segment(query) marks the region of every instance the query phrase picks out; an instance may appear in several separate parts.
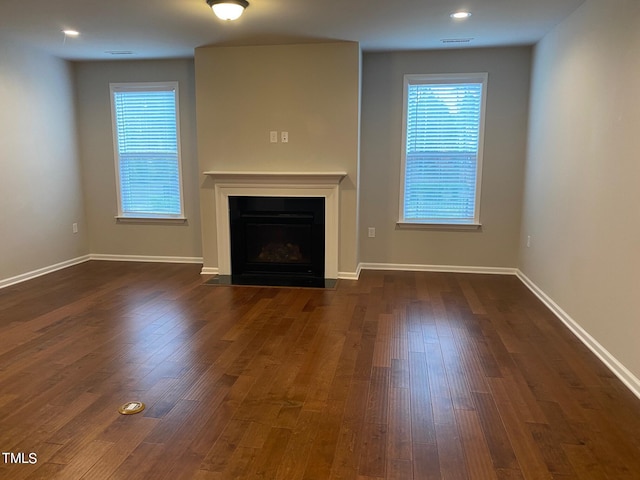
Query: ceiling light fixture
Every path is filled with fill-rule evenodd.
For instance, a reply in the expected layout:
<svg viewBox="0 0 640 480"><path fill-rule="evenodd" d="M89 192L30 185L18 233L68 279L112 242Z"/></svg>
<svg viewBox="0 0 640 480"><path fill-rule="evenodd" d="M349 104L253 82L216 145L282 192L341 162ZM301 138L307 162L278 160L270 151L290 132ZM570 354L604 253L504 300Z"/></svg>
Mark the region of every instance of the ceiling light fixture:
<svg viewBox="0 0 640 480"><path fill-rule="evenodd" d="M208 5L211 7L216 16L223 20L235 20L241 16L245 8L249 6L249 2L245 0L206 0Z"/></svg>
<svg viewBox="0 0 640 480"><path fill-rule="evenodd" d="M63 30L64 35L70 37L75 37L79 36L80 33L78 31L69 29L65 29L67 30Z"/></svg>
<svg viewBox="0 0 640 480"><path fill-rule="evenodd" d="M451 18L456 19L466 19L470 17L471 15L471 13L466 11L459 11L451 14L450 15Z"/></svg>

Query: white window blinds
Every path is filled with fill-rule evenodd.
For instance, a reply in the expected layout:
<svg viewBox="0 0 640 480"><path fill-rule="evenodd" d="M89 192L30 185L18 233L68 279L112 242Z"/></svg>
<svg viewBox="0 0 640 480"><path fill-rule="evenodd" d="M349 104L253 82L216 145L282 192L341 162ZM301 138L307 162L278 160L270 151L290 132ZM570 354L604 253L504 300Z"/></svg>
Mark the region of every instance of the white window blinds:
<svg viewBox="0 0 640 480"><path fill-rule="evenodd" d="M478 202L481 156L484 91L486 76L477 79L454 76L445 78L441 76L410 76L405 77L405 118L404 183L402 221L421 223L466 223L471 224L479 222L479 207Z"/></svg>
<svg viewBox="0 0 640 480"><path fill-rule="evenodd" d="M119 179L119 215L134 217L177 217L182 215L179 149L177 114L177 84L120 84L111 86L112 94L117 165L117 172Z"/></svg>

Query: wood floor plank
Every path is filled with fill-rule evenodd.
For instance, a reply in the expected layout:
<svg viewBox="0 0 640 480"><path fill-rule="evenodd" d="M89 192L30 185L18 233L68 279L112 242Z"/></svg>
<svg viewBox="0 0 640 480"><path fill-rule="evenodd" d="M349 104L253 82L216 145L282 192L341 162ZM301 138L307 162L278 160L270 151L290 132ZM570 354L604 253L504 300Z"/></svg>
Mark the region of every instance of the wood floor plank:
<svg viewBox="0 0 640 480"><path fill-rule="evenodd" d="M107 429L98 439L102 441L111 440L112 447L108 449L82 477L83 480L106 479L112 475L143 441L158 422L154 419L148 419L142 418L132 422L121 422L119 428L115 429Z"/></svg>
<svg viewBox="0 0 640 480"><path fill-rule="evenodd" d="M364 426L370 384L366 381L353 381L350 385L342 417L336 451L331 470L331 479L337 479L354 478L357 474L364 438Z"/></svg>
<svg viewBox="0 0 640 480"><path fill-rule="evenodd" d="M389 460L398 466L404 464L400 461L407 461L406 465L411 465L412 456L411 415L411 405L409 392L407 388L391 388L389 398L389 410L387 456Z"/></svg>
<svg viewBox="0 0 640 480"><path fill-rule="evenodd" d="M459 430L467 467L467 471L472 474L471 478L477 477L486 480L497 480L497 474L494 468L490 452L478 417L475 411L464 410L456 411L456 417Z"/></svg>
<svg viewBox="0 0 640 480"><path fill-rule="evenodd" d="M484 435L492 457L493 463L496 468L512 470L520 468L519 467L512 445L503 423L500 412L493 398L489 394L473 393L474 400Z"/></svg>
<svg viewBox="0 0 640 480"><path fill-rule="evenodd" d="M604 480L612 477L607 476L603 468L593 456L588 446L582 445L571 445L563 444L562 447L566 456L570 462L577 478L589 478L595 480Z"/></svg>
<svg viewBox="0 0 640 480"><path fill-rule="evenodd" d="M551 474L549 470L542 451L532 435L526 419L519 416L516 408L512 403L510 394L501 379L491 379L491 388L500 417L517 462L512 461L507 465L499 465L499 469L503 470L502 474L516 475L520 472L527 477L545 479L551 478Z"/></svg>
<svg viewBox="0 0 640 480"><path fill-rule="evenodd" d="M410 383L411 425L412 442L422 444L435 444L436 440L435 425L433 409L431 401L431 391L427 366L426 354L422 353L411 352L409 359Z"/></svg>
<svg viewBox="0 0 640 480"><path fill-rule="evenodd" d="M309 411L303 411L298 418L296 424L292 430L287 447L278 466L274 479L278 480L297 480L303 478L310 451L313 446L314 441L321 415L317 412Z"/></svg>
<svg viewBox="0 0 640 480"><path fill-rule="evenodd" d="M360 475L367 477L377 477L384 478L386 469L387 441L387 430L385 425L365 422L363 426L362 439L362 449L358 471Z"/></svg>
<svg viewBox="0 0 640 480"><path fill-rule="evenodd" d="M271 479L275 478L282 459L284 456L291 434L291 430L282 428L275 427L270 429L264 444L254 462L247 478L267 478Z"/></svg>
<svg viewBox="0 0 640 480"><path fill-rule="evenodd" d="M21 480L38 478L214 480L268 478L279 480L463 479L467 480L636 479L640 468L640 402L516 277L428 272L363 272L358 281L340 281L335 289L205 286L198 265L92 261L0 290L0 442L3 453L35 452L39 462L24 466L0 459L0 477ZM125 416L116 411L123 402L136 399L148 405L141 414Z"/></svg>
<svg viewBox="0 0 640 480"><path fill-rule="evenodd" d="M216 472L221 472L225 470L226 465L245 435L251 423L243 420L231 419L226 425L222 433L212 444L212 446L205 456L200 467L201 470L206 470Z"/></svg>
<svg viewBox="0 0 640 480"><path fill-rule="evenodd" d="M412 454L413 460L413 471L414 479L435 480L439 480L443 479L440 469L440 464L438 454L437 445L434 443L421 443L413 442L413 450Z"/></svg>

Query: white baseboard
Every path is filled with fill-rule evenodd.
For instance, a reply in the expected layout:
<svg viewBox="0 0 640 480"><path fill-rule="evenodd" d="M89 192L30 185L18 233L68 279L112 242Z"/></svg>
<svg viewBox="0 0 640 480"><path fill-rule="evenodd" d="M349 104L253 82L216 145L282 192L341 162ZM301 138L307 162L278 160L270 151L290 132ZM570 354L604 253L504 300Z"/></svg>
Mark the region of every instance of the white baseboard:
<svg viewBox="0 0 640 480"><path fill-rule="evenodd" d="M72 266L85 262L90 260L90 255L86 255L45 267L29 272L24 273L13 277L2 280L0 280L0 289L19 283L26 281Z"/></svg>
<svg viewBox="0 0 640 480"><path fill-rule="evenodd" d="M517 276L567 327L576 337L600 359L609 370L616 375L634 395L640 398L640 380L620 362L594 338L585 330L556 303L521 271L517 269Z"/></svg>
<svg viewBox="0 0 640 480"><path fill-rule="evenodd" d="M130 255L93 254L90 255L90 260L109 261L147 262L158 263L176 263L199 264L203 264L203 258L199 257L189 257L167 256L152 256Z"/></svg>
<svg viewBox="0 0 640 480"><path fill-rule="evenodd" d="M112 255L104 254L90 254L62 262L6 279L0 279L0 289L19 283L33 279L37 277L92 260L107 261L151 262L158 263L178 263L199 264L203 264L203 259L198 257L151 256Z"/></svg>
<svg viewBox="0 0 640 480"><path fill-rule="evenodd" d="M513 268L499 267L456 266L438 265L403 264L375 263L361 263L358 269L365 270L380 270L403 271L445 272L450 273L468 273L485 274L508 275L516 275L517 269Z"/></svg>
<svg viewBox="0 0 640 480"><path fill-rule="evenodd" d="M201 271L201 275L218 275L219 273L219 268L215 267L203 267Z"/></svg>
<svg viewBox="0 0 640 480"><path fill-rule="evenodd" d="M350 280L358 280L360 275L361 270L361 266L359 264L358 267L356 271L354 272L338 272L338 277L339 279Z"/></svg>

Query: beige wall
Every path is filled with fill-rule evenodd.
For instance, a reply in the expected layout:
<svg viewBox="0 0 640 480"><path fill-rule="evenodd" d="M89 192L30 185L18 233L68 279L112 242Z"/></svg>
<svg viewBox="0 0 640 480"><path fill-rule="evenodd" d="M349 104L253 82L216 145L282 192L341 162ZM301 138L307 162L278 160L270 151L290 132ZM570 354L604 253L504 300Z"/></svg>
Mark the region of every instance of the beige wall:
<svg viewBox="0 0 640 480"><path fill-rule="evenodd" d="M87 227L84 216L80 170L76 146L72 72L68 63L14 43L7 38L0 38L0 155L0 281L83 256L88 254ZM72 234L72 223L79 223L79 233Z"/></svg>
<svg viewBox="0 0 640 480"><path fill-rule="evenodd" d="M201 257L201 246L196 145L194 67L191 59L177 60L98 62L83 62L75 64L79 126L80 152L84 170L87 220L90 234L90 250L92 254L123 255L134 255L157 257L179 257L196 259ZM117 205L113 139L109 83L122 82L157 82L162 81L179 81L179 96L182 170L184 205L188 224L116 223Z"/></svg>
<svg viewBox="0 0 640 480"><path fill-rule="evenodd" d="M358 260L356 229L357 221L357 196L360 70L360 51L357 43L340 43L246 47L206 47L195 49L199 170L300 172L315 171L345 171L349 176L341 183L340 214L339 267L340 272L356 272ZM206 267L217 267L217 249L215 225L215 205L212 182L200 175L204 263ZM289 131L289 143L269 143L269 133L273 131Z"/></svg>
<svg viewBox="0 0 640 480"><path fill-rule="evenodd" d="M517 267L521 206L521 193L525 161L531 48L517 48L378 53L365 53L363 60L360 234L361 262L370 263L468 266L481 267ZM485 127L485 139L481 207L482 231L457 231L397 229L401 164L403 76L408 74L476 73L489 72ZM370 238L366 235L367 227L376 227L376 238Z"/></svg>
<svg viewBox="0 0 640 480"><path fill-rule="evenodd" d="M628 0L589 0L536 47L532 88L530 134L521 244L529 234L532 239L531 247L522 249L520 269L612 355L640 378L640 352L637 345L640 334L640 189L640 152L638 145L640 126L640 56L640 2Z"/></svg>

